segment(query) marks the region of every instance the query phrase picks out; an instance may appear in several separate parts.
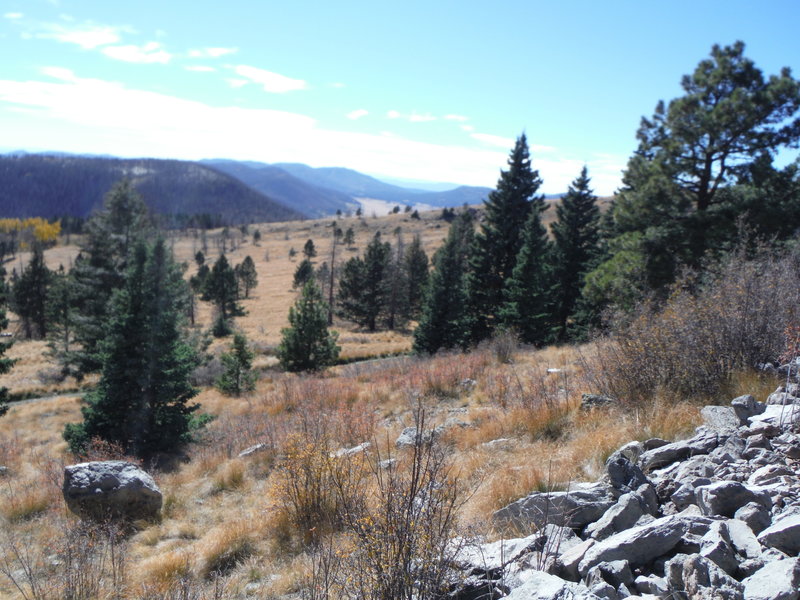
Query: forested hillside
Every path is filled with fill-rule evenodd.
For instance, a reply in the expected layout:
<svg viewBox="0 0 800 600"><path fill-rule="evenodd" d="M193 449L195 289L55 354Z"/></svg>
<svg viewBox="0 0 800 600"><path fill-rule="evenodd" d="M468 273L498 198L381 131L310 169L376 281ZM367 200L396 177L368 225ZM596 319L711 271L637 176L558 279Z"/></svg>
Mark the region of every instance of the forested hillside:
<svg viewBox="0 0 800 600"><path fill-rule="evenodd" d="M139 159L117 159L54 155L12 155L0 157L0 215L19 218L37 216L48 218L63 216L87 217L101 205L104 194L120 179L129 178L152 211L162 215L182 216L207 215L223 223L273 222L304 218L302 214L254 190L233 177L196 163L173 160Z"/></svg>

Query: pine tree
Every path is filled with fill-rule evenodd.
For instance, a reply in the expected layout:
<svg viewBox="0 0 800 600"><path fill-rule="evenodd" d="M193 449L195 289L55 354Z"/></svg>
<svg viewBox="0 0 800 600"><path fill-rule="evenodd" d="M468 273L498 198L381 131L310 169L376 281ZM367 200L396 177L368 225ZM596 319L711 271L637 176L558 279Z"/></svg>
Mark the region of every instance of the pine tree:
<svg viewBox="0 0 800 600"><path fill-rule="evenodd" d="M429 277L429 262L428 257L423 248L420 236L416 234L411 243L406 250L404 260L404 266L408 281L407 289L410 314L412 318L417 318L421 311L425 288Z"/></svg>
<svg viewBox="0 0 800 600"><path fill-rule="evenodd" d="M484 205L485 215L480 231L476 236L467 281L467 294L472 323L472 341L476 342L489 337L498 323L498 314L504 302L504 290L507 281L512 275L523 242L521 234L531 211L531 203L541 183L537 170L532 170L526 137L523 133L517 140L508 160L508 170L502 172L495 191L490 193Z"/></svg>
<svg viewBox="0 0 800 600"><path fill-rule="evenodd" d="M575 314L584 285L586 274L594 268L600 252L600 213L596 203L597 199L592 193L587 168L584 166L579 176L570 186L567 193L556 207L557 220L552 227L554 242L554 266L555 300L554 313L555 323L558 329L558 338L563 341L568 338L568 326L571 319L577 329L587 324L574 322Z"/></svg>
<svg viewBox="0 0 800 600"><path fill-rule="evenodd" d="M469 319L466 313L465 274L467 269L470 249L473 245L474 229L472 217L470 211L464 211L451 224L445 244L435 253L433 260L433 268L426 291L419 324L414 333L414 352L432 354L441 349L463 348L468 345L470 337Z"/></svg>
<svg viewBox="0 0 800 600"><path fill-rule="evenodd" d="M373 239L367 247L363 259L357 257L351 259L345 264L341 278L338 298L339 312L342 317L353 321L363 327L367 327L369 331L375 331L379 317L385 306L386 292L384 279L387 271L388 261L391 250L390 244L381 242L380 232L377 232Z"/></svg>
<svg viewBox="0 0 800 600"><path fill-rule="evenodd" d="M258 282L257 271L253 259L248 255L235 269L240 288L244 289L244 298L249 298L249 292L257 286Z"/></svg>
<svg viewBox="0 0 800 600"><path fill-rule="evenodd" d="M340 347L336 345L338 334L327 329L327 308L319 289L313 281L309 281L304 286L300 297L289 312L289 327L282 329L282 337L277 354L281 364L288 371L297 371L316 370L334 363L338 357Z"/></svg>
<svg viewBox="0 0 800 600"><path fill-rule="evenodd" d="M229 331L228 322L229 318L242 315L243 311L238 302L238 289L235 271L230 265L225 255L221 254L213 266L206 279L204 285L202 299L206 301L210 301L216 306L221 327L215 327L216 331L222 334L218 338L228 334L222 331Z"/></svg>
<svg viewBox="0 0 800 600"><path fill-rule="evenodd" d="M221 357L224 370L222 374L216 381L216 387L227 395L238 397L243 393L255 389L255 375L252 371L253 352L248 349L246 337L240 333L236 333L229 353L224 353Z"/></svg>
<svg viewBox="0 0 800 600"><path fill-rule="evenodd" d="M355 242L355 234L352 227L348 227L344 235L343 242L348 249L352 248Z"/></svg>
<svg viewBox="0 0 800 600"><path fill-rule="evenodd" d="M5 281L5 270L0 265L0 330L4 330L8 325L8 319L6 313L6 305L7 291ZM3 357L7 350L13 345L13 341L0 341L0 375L8 373L16 360ZM8 402L9 398L8 389L4 387L0 387L0 418L8 411Z"/></svg>
<svg viewBox="0 0 800 600"><path fill-rule="evenodd" d="M304 258L298 265L293 276L293 288L301 288L314 277L314 269L312 263L308 258Z"/></svg>
<svg viewBox="0 0 800 600"><path fill-rule="evenodd" d="M31 259L15 283L12 290L12 308L21 320L25 337L29 339L41 339L47 336L47 316L46 305L52 274L45 264L43 250L40 244L34 244Z"/></svg>
<svg viewBox="0 0 800 600"><path fill-rule="evenodd" d="M505 329L515 331L524 343L540 345L551 339L552 320L552 248L541 220L541 213L546 207L542 198L538 198L533 201L532 208L522 234L523 243L510 278L506 282L504 290L504 304L499 312L499 321Z"/></svg>
<svg viewBox="0 0 800 600"><path fill-rule="evenodd" d="M58 357L71 357L74 351L76 322L78 308L76 304L76 287L70 274L66 273L62 265L58 272L53 274L47 297L46 310L48 325L48 334L50 351L51 355ZM69 370L63 367L62 374L66 376Z"/></svg>
<svg viewBox="0 0 800 600"><path fill-rule="evenodd" d="M405 326L410 317L411 310L408 289L409 283L404 261L405 253L405 246L403 242L401 232L397 232L397 243L393 248L391 246L384 276L384 283L385 305L383 311L386 327L391 330Z"/></svg>
<svg viewBox="0 0 800 600"><path fill-rule="evenodd" d="M198 392L189 384L189 377L197 362L195 353L181 338L183 307L187 294L181 272L169 255L162 239L151 247L140 241L133 251L124 287L114 292L102 347L102 374L96 389L88 394L82 411L84 419L83 423L66 425L64 436L73 452L81 452L94 437L120 445L127 454L148 459L158 453L172 451L190 439L191 416L200 406L187 403Z"/></svg>
<svg viewBox="0 0 800 600"><path fill-rule="evenodd" d="M105 197L103 210L91 218L85 225L85 242L70 274L75 284L76 304L78 311L75 326L75 338L81 350L61 358L64 368L80 378L89 373L98 371L101 366L99 347L104 335L104 324L108 315L108 303L113 292L124 285L125 273L130 252L136 243L149 235L151 227L146 205L128 180L123 180L115 185Z"/></svg>
<svg viewBox="0 0 800 600"><path fill-rule="evenodd" d="M304 245L303 252L304 256L309 260L317 256L316 248L312 239L308 239Z"/></svg>

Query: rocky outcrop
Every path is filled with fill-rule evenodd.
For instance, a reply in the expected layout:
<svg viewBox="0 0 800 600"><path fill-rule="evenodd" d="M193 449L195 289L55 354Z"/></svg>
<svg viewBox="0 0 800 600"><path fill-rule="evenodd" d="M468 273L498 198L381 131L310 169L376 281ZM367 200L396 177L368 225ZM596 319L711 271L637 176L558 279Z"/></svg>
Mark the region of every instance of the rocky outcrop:
<svg viewBox="0 0 800 600"><path fill-rule="evenodd" d="M493 582L494 598L504 594L516 599L584 598L613 600L641 597L671 599L713 598L722 600L799 599L800 595L800 440L800 386L792 384L788 390L781 388L764 404L747 395L734 399L729 407L708 407L703 412L705 423L691 439L668 443L661 439L629 443L613 453L607 462L605 476L597 483L573 485L569 490L531 494L494 513L494 520L536 532L528 537L487 544L461 554L460 569L471 574L474 590ZM492 568L480 570L478 556ZM564 544L547 543L557 536Z"/></svg>
<svg viewBox="0 0 800 600"><path fill-rule="evenodd" d="M158 517L162 504L162 494L152 477L134 464L123 461L99 461L82 463L65 467L62 492L68 508L80 517L96 520L106 520L110 519L132 521L143 519L150 520Z"/></svg>

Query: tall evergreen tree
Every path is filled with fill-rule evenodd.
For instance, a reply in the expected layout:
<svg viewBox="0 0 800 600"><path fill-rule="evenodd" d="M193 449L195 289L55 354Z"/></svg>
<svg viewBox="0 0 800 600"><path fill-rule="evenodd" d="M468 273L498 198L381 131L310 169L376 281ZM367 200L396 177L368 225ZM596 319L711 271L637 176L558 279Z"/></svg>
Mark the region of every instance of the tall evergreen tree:
<svg viewBox="0 0 800 600"><path fill-rule="evenodd" d="M221 358L224 369L222 375L216 380L216 386L225 394L237 397L241 396L244 392L252 391L255 387L255 375L252 371L253 352L248 349L246 336L238 332L234 337L230 351L223 354Z"/></svg>
<svg viewBox="0 0 800 600"><path fill-rule="evenodd" d="M58 272L53 273L47 299L46 310L48 325L48 332L49 344L51 354L57 357L71 357L74 351L76 322L77 318L76 289L74 282L70 274L65 272L62 265ZM62 374L67 375L69 370L63 367Z"/></svg>
<svg viewBox="0 0 800 600"><path fill-rule="evenodd" d="M336 345L338 334L327 329L327 306L317 285L313 281L309 281L304 286L300 297L289 312L289 327L282 329L282 338L277 352L281 365L288 371L297 371L316 370L334 363L338 357L340 347Z"/></svg>
<svg viewBox="0 0 800 600"><path fill-rule="evenodd" d="M221 323L226 324L230 318L243 315L243 311L238 303L238 289L235 271L230 265L225 255L221 253L205 280L202 299L211 302L216 306Z"/></svg>
<svg viewBox="0 0 800 600"><path fill-rule="evenodd" d="M256 287L258 283L257 271L253 259L248 255L235 269L240 288L244 290L243 298L248 298L250 291Z"/></svg>
<svg viewBox="0 0 800 600"><path fill-rule="evenodd" d="M410 316L410 309L408 289L408 274L405 268L404 260L405 254L405 245L402 238L402 234L398 231L396 245L390 248L384 279L385 306L383 311L386 327L391 330L405 326Z"/></svg>
<svg viewBox="0 0 800 600"><path fill-rule="evenodd" d="M499 321L503 327L517 332L521 340L526 343L540 345L550 340L553 320L552 267L552 248L541 220L541 214L546 207L542 198L538 198L533 201L533 206L522 234L523 243L510 278L506 280L504 291L504 304L499 312Z"/></svg>
<svg viewBox="0 0 800 600"><path fill-rule="evenodd" d="M356 257L351 259L345 264L341 278L338 298L339 312L342 317L353 321L363 327L367 327L369 331L375 331L379 317L385 305L386 288L384 280L388 265L388 261L391 250L390 244L381 241L380 232L377 232L367 247L363 259Z"/></svg>
<svg viewBox="0 0 800 600"><path fill-rule="evenodd" d="M587 168L584 166L579 176L570 186L567 193L556 207L557 220L552 227L554 242L555 299L554 314L558 338L563 341L568 338L568 325L571 318L574 322L575 312L585 283L586 274L594 268L599 257L600 233L600 215L596 197L592 193ZM579 327L584 324L575 322L575 326Z"/></svg>
<svg viewBox="0 0 800 600"><path fill-rule="evenodd" d="M468 267L469 251L473 247L474 229L473 220L470 211L464 211L451 224L445 244L435 253L433 260L434 267L427 286L419 324L414 333L414 351L418 353L432 354L441 349L466 347L470 341L469 320L466 312L465 275Z"/></svg>
<svg viewBox="0 0 800 600"><path fill-rule="evenodd" d="M301 288L314 277L314 269L312 263L308 258L304 258L298 265L293 276L293 288Z"/></svg>
<svg viewBox="0 0 800 600"><path fill-rule="evenodd" d="M46 307L49 287L53 275L44 262L44 253L40 244L34 244L31 259L15 282L12 292L12 306L14 311L19 317L22 323L24 334L27 339L41 339L46 337L48 324Z"/></svg>
<svg viewBox="0 0 800 600"><path fill-rule="evenodd" d="M508 169L502 172L495 190L490 193L484 205L485 216L479 232L476 236L467 279L467 293L472 322L472 341L479 341L489 336L498 324L498 314L504 302L504 290L507 281L512 275L522 244L522 232L531 210L531 202L542 183L537 171L532 170L526 136L522 134L517 140L508 160Z"/></svg>
<svg viewBox="0 0 800 600"><path fill-rule="evenodd" d="M407 287L409 310L412 318L418 318L422 307L424 293L429 277L429 262L428 257L423 248L420 236L417 233L405 251L404 266L407 276L408 282Z"/></svg>
<svg viewBox="0 0 800 600"><path fill-rule="evenodd" d="M75 339L81 349L61 358L65 368L79 377L99 370L101 366L99 347L104 335L104 324L108 315L108 303L113 292L123 286L129 255L135 244L149 235L151 226L146 205L128 180L123 180L115 185L105 197L103 209L89 220L84 227L85 240L71 273L75 285L76 303L78 310L75 326Z"/></svg>
<svg viewBox="0 0 800 600"><path fill-rule="evenodd" d="M7 293L5 279L5 269L0 265L0 331L4 330L8 325L8 319L6 313L6 305ZM0 375L8 373L16 360L4 357L5 353L13 344L13 340L9 341L0 341ZM0 387L0 418L8 411L8 404L9 396L7 387Z"/></svg>
<svg viewBox="0 0 800 600"><path fill-rule="evenodd" d="M181 334L183 307L187 294L181 272L170 257L162 239L151 246L139 241L132 255L124 287L115 292L110 307L110 314L102 347L102 374L96 389L88 394L82 411L84 419L83 423L66 425L64 436L73 452L80 452L95 437L120 445L128 455L147 458L159 453L172 451L190 438L191 416L200 406L187 403L198 392L189 384L189 376L197 363L195 353L183 340Z"/></svg>

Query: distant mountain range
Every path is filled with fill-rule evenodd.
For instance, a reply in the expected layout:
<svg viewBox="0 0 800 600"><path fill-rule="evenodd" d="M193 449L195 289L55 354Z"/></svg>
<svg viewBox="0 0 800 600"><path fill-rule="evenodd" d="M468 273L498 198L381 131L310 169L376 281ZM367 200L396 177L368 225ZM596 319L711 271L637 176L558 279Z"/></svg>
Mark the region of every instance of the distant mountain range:
<svg viewBox="0 0 800 600"><path fill-rule="evenodd" d="M34 154L17 152L0 156L0 217L40 216L50 218L67 215L85 217L102 204L103 197L116 181L128 177L154 212L169 215L214 215L229 223L294 220L306 217L315 218L358 209L360 199L379 200L393 204L417 206L451 207L482 202L491 190L487 188L463 186L441 191L404 187L387 183L354 170L343 168L313 168L304 164L290 163L271 164L217 159L198 162L154 159L122 159L107 157L72 155L60 153Z"/></svg>

